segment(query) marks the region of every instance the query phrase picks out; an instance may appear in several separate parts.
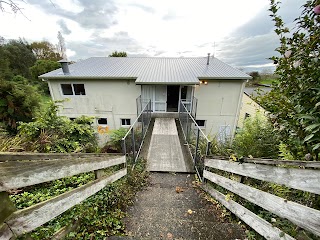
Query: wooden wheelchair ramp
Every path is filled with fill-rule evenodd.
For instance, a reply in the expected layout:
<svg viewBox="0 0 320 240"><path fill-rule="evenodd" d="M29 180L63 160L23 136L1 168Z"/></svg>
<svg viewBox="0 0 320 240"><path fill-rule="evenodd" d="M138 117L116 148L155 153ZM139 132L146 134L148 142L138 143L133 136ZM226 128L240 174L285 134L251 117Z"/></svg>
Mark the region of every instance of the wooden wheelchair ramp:
<svg viewBox="0 0 320 240"><path fill-rule="evenodd" d="M176 124L174 118L156 118L155 121L148 153L147 162L147 171L164 172L193 172L193 168L192 163L189 163L183 154L182 149L179 138Z"/></svg>

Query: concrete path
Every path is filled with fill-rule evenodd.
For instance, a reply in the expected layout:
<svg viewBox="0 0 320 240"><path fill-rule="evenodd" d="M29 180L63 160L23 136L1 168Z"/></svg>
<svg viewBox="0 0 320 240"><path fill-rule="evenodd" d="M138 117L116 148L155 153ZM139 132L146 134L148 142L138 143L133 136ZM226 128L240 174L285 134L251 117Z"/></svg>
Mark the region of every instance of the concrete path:
<svg viewBox="0 0 320 240"><path fill-rule="evenodd" d="M186 161L183 155L176 125L174 118L156 118L155 121L150 144L147 160L147 171L168 172L192 172L193 168L191 164Z"/></svg>
<svg viewBox="0 0 320 240"><path fill-rule="evenodd" d="M145 190L138 193L134 205L128 209L128 216L125 220L127 237L109 239L169 239L188 239L192 240L199 239L215 239L219 240L244 239L244 232L238 224L222 223L218 216L222 212L218 212L213 204L202 198L197 191L192 185L192 181L194 181L194 175L186 174L160 173L150 173L150 184Z"/></svg>

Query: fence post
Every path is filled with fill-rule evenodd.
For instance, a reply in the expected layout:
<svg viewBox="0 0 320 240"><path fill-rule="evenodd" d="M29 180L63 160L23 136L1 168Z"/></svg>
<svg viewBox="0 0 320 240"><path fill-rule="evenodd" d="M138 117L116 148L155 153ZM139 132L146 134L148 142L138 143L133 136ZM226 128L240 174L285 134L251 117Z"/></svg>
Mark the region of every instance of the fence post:
<svg viewBox="0 0 320 240"><path fill-rule="evenodd" d="M132 144L133 158L135 161L135 141L134 130L132 127L131 131L132 139Z"/></svg>
<svg viewBox="0 0 320 240"><path fill-rule="evenodd" d="M14 205L11 201L7 192L0 192L0 203L1 201L0 208L0 226L1 226L5 219L13 213L16 209Z"/></svg>
<svg viewBox="0 0 320 240"><path fill-rule="evenodd" d="M126 146L125 139L122 139L122 150L124 155L126 156Z"/></svg>
<svg viewBox="0 0 320 240"><path fill-rule="evenodd" d="M210 153L211 142L208 142L207 144L206 155L207 157Z"/></svg>

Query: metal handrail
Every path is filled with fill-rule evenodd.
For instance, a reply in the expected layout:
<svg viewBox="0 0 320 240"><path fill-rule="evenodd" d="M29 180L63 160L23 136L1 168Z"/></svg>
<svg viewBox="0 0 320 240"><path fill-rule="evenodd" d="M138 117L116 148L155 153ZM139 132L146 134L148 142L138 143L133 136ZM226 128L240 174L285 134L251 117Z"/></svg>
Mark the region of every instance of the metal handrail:
<svg viewBox="0 0 320 240"><path fill-rule="evenodd" d="M211 142L198 125L195 120L191 113L194 109L190 109L190 112L187 108L183 102L184 101L180 101L179 116L179 118L182 129L183 134L191 155L193 159L194 163L195 169L200 180L203 180L204 160L205 157L210 154L210 148ZM201 158L201 149L199 146L201 139L203 140L206 145L205 153L204 151ZM191 134L192 136L193 134L194 139L190 139ZM186 114L186 119L181 115ZM191 141L195 140L195 142Z"/></svg>
<svg viewBox="0 0 320 240"><path fill-rule="evenodd" d="M203 132L196 122L192 115L190 113L185 106L183 102L181 102L182 105L186 111L193 122L199 130L200 132L203 136L208 142L211 142Z"/></svg>
<svg viewBox="0 0 320 240"><path fill-rule="evenodd" d="M126 140L130 133L131 134L132 146L132 155L134 160L134 164L136 162L140 153L146 134L148 128L151 120L151 100L149 100L149 101L144 107L139 114L122 139L122 143L123 153L126 157L129 153L127 151ZM138 125L139 121L139 119L141 119L141 123L142 131L141 129L142 136L141 141L139 144L137 154L135 149L137 141L135 138L135 134L134 129ZM144 117L145 112L146 114L146 119ZM146 120L146 124L145 124L144 120Z"/></svg>

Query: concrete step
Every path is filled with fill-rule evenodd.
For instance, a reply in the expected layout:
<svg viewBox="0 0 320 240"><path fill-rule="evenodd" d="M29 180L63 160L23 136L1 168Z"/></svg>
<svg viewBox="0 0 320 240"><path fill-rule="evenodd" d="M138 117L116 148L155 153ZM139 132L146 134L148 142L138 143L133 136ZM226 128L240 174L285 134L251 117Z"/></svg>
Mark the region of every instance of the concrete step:
<svg viewBox="0 0 320 240"><path fill-rule="evenodd" d="M134 205L127 210L128 215L125 220L127 234L132 237L139 239L220 239L244 239L244 233L240 226L236 224L226 223L221 222L220 218L215 206L206 200L199 194L198 190L193 187L194 175L187 174L155 173L150 173L150 185L144 190L138 193ZM183 191L176 191L176 187Z"/></svg>
<svg viewBox="0 0 320 240"><path fill-rule="evenodd" d="M156 220L153 218L133 218L127 225L127 229L132 230L127 232L127 234L135 238L140 239L189 239L191 240L196 239L205 240L212 239L223 240L240 239L244 239L245 237L242 230L240 226L234 224L226 223L221 223L205 221L195 221L176 218L160 219Z"/></svg>

